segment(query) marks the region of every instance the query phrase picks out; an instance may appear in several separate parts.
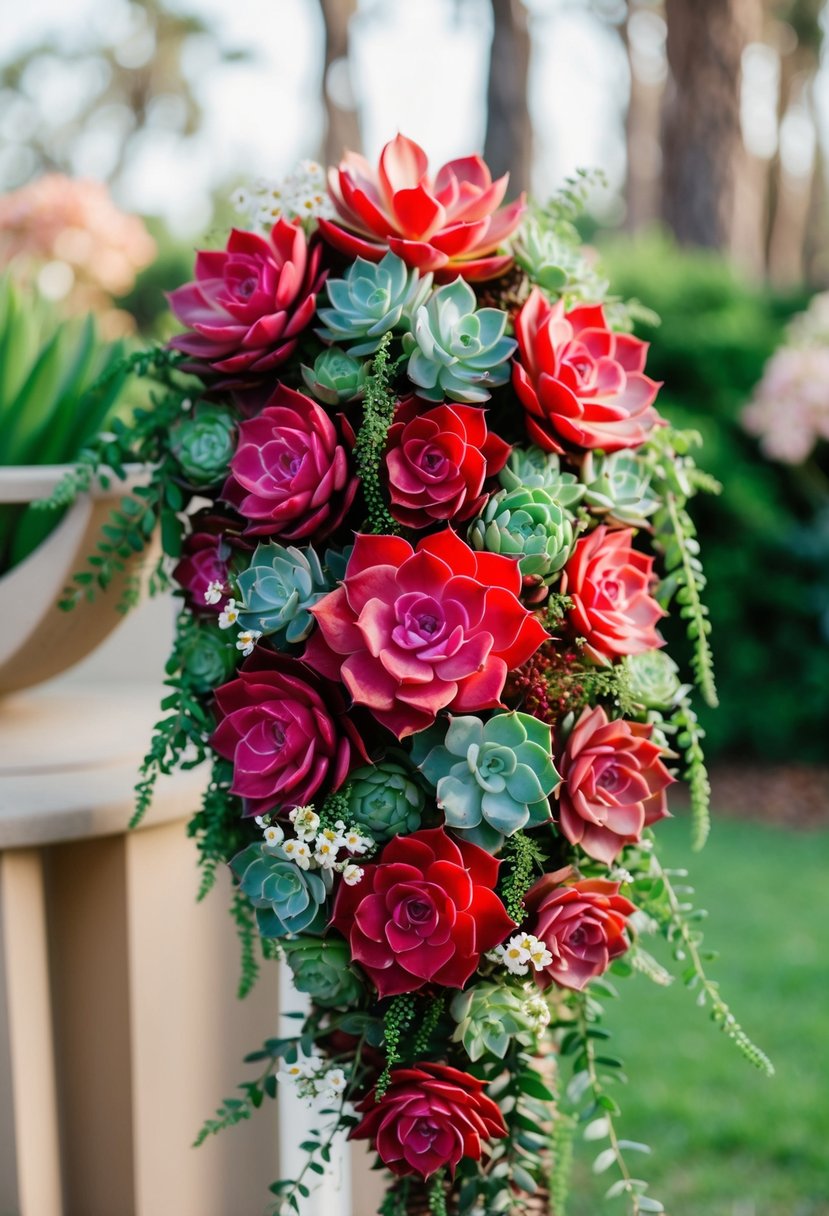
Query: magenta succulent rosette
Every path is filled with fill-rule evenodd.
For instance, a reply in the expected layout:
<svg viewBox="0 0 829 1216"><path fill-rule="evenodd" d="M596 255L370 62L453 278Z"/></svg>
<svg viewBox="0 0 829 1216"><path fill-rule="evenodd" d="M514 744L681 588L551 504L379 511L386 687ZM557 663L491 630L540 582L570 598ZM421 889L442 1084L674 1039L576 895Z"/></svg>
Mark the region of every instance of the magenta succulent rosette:
<svg viewBox="0 0 829 1216"><path fill-rule="evenodd" d="M138 546L160 518L164 554L151 580L176 583L180 606L164 711L138 789L142 811L157 773L209 761L205 800L190 824L210 881L220 863L229 862L248 978L256 932L268 959L280 952L308 1003L293 1035L268 1041L256 1058L262 1071L206 1130L237 1121L283 1084L322 1104L327 1129L305 1140L307 1170L272 1187L281 1208L298 1214L338 1129L368 1141L390 1178L384 1213L527 1211L531 1192L543 1209L557 1142L556 1119L590 1118L590 1136L607 1139L597 1165L617 1164L616 1194L632 1177L605 1084L614 1054L596 1056L605 980L635 969L664 979L641 937L663 932L729 1033L735 1024L702 968L698 924L657 857L668 789L681 769L689 778L695 843L707 834L707 782L691 688L667 653L659 624L676 602L693 648L691 671L706 701L716 703L702 569L687 501L706 480L693 473L693 436L675 432L656 412L657 385L623 302L607 298L561 208L528 208L473 155L431 171L422 148L398 135L373 164L349 152L330 174L308 162L286 181L254 186L247 217L221 250L197 254L194 280L169 296L182 329L167 352L146 354L162 385L156 413L137 411L134 427L100 440L99 465L142 459L151 472L78 591L112 578L115 557ZM639 1210L662 1210L635 1181Z"/></svg>

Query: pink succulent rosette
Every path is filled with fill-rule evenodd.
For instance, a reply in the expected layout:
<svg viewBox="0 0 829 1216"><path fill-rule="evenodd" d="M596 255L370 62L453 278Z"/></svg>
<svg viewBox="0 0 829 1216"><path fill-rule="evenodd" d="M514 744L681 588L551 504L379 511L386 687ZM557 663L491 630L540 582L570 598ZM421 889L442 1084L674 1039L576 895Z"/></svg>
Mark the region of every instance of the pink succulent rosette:
<svg viewBox="0 0 829 1216"><path fill-rule="evenodd" d="M415 1067L392 1069L387 1090L379 1100L373 1089L355 1108L363 1116L350 1138L370 1140L384 1164L397 1176L413 1175L426 1180L445 1167L453 1174L461 1158L480 1159L487 1144L508 1134L503 1117L496 1103L485 1094L485 1083L460 1070L443 1064L422 1063Z"/></svg>
<svg viewBox="0 0 829 1216"><path fill-rule="evenodd" d="M357 492L358 481L349 461L355 438L351 424L341 415L336 425L316 402L301 393L279 384L260 414L240 424L238 444L230 465L231 471L222 494L248 522L246 533L274 535L288 541L324 538L341 524Z"/></svg>
<svg viewBox="0 0 829 1216"><path fill-rule="evenodd" d="M496 252L516 230L526 209L525 196L502 208L508 181L508 174L493 182L488 167L478 155L453 160L441 167L434 178L429 175L427 155L417 143L399 134L383 148L376 171L359 153L346 152L337 170L329 172L329 192L340 222L320 218L320 232L329 243L352 259L358 256L377 263L389 249L409 266L434 274L437 282L448 282L460 274L469 282L493 278L507 270L512 263L512 256Z"/></svg>
<svg viewBox="0 0 829 1216"><path fill-rule="evenodd" d="M354 766L368 759L358 728L347 714L339 688L320 679L298 660L259 648L243 664L237 677L214 692L219 723L209 740L216 753L234 763L231 792L243 799L245 815L252 816L309 803L318 793L338 789Z"/></svg>
<svg viewBox="0 0 829 1216"><path fill-rule="evenodd" d="M535 287L516 318L518 355L513 367L513 386L526 412L526 427L529 437L544 450L561 454L570 449L600 449L609 452L641 445L661 418L652 406L661 385L643 374L648 344L629 334L616 333L609 328L601 305L580 305L566 313L561 299L551 306L539 289Z"/></svg>
<svg viewBox="0 0 829 1216"><path fill-rule="evenodd" d="M381 998L417 990L431 983L450 988L462 988L479 964L482 954L498 945L515 925L495 891L500 863L490 854L473 843L453 841L441 827L394 838L385 848L378 863L365 866L364 876L356 886L340 885L330 925L348 939L352 957L369 976Z"/></svg>
<svg viewBox="0 0 829 1216"><path fill-rule="evenodd" d="M619 894L620 883L597 879L562 882L568 871L542 876L527 893L524 900L528 915L530 931L544 943L553 961L533 973L536 983L543 991L553 984L581 991L591 979L604 973L612 961L631 946L626 932L627 918L636 908L631 902Z"/></svg>
<svg viewBox="0 0 829 1216"><path fill-rule="evenodd" d="M579 540L562 574L560 591L571 599L570 622L575 631L586 640L585 651L596 662L604 665L617 658L661 647L664 643L656 628L656 622L666 614L649 592L653 582L653 559L632 548L633 529L612 530L602 524Z"/></svg>
<svg viewBox="0 0 829 1216"><path fill-rule="evenodd" d="M402 402L395 412L395 420L388 433L386 464L391 514L408 528L419 529L444 521L464 521L472 518L485 503L484 484L502 470L511 450L511 446L488 429L484 411L477 407L458 404L444 404L422 412L422 403L415 397Z"/></svg>
<svg viewBox="0 0 829 1216"><path fill-rule="evenodd" d="M170 346L190 356L189 369L208 376L220 375L225 386L241 385L261 377L284 363L293 354L300 334L308 327L316 312L316 295L325 280L325 272L320 270L321 246L310 248L301 225L279 219L267 237L233 228L224 251L199 251L195 266L195 280L168 294L171 310L188 331L171 339Z"/></svg>
<svg viewBox="0 0 829 1216"><path fill-rule="evenodd" d="M341 678L356 703L367 706L378 721L401 738L430 726L441 710L470 711L498 707L508 671L526 661L548 635L540 623L520 602L521 577L517 562L510 558L473 551L449 529L420 540L416 550L403 538L359 534L341 585L310 609L320 627L310 638L303 658L314 668L331 679Z"/></svg>
<svg viewBox="0 0 829 1216"><path fill-rule="evenodd" d="M556 761L562 780L557 790L559 828L566 838L593 858L610 865L626 844L639 842L644 828L669 815L665 791L674 780L662 761L663 751L651 738L653 725L619 719L609 719L604 709L598 706L583 710Z"/></svg>

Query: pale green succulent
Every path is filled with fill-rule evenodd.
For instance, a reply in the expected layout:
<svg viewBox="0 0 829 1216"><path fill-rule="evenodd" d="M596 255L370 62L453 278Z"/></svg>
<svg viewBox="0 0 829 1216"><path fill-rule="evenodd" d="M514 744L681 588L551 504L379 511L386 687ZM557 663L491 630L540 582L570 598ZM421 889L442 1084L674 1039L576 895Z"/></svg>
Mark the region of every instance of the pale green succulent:
<svg viewBox="0 0 829 1216"><path fill-rule="evenodd" d="M368 373L368 363L353 357L338 347L331 347L318 355L312 369L302 364L301 371L306 388L322 403L332 406L362 399L365 392L365 385Z"/></svg>
<svg viewBox="0 0 829 1216"><path fill-rule="evenodd" d="M286 547L272 542L258 545L248 568L236 576L240 602L239 624L242 629L253 629L266 636L273 635L277 644L295 644L305 640L315 623L309 609L331 589L331 581L326 577L316 552L310 547L302 550L293 546Z"/></svg>
<svg viewBox="0 0 829 1216"><path fill-rule="evenodd" d="M491 497L480 515L470 526L468 536L473 548L499 554L518 557L521 576L548 584L564 566L573 549L575 534L572 518L548 490L519 487L513 490L502 490Z"/></svg>
<svg viewBox="0 0 829 1216"><path fill-rule="evenodd" d="M627 656L624 660L628 675L628 688L633 700L648 709L667 710L672 708L686 691L688 686L682 684L679 673L679 668L672 658L662 650L650 650L639 654Z"/></svg>
<svg viewBox="0 0 829 1216"><path fill-rule="evenodd" d="M361 828L365 828L378 843L386 842L396 835L410 834L419 828L426 795L403 754L399 753L403 764L389 754L375 765L361 768L350 775L347 793L350 813Z"/></svg>
<svg viewBox="0 0 829 1216"><path fill-rule="evenodd" d="M440 727L425 733L417 740L413 755L425 777L435 789L437 802L444 814L446 826L489 851L497 851L507 837L524 828L539 825L550 817L549 796L560 781L552 759L550 727L529 714L513 711L494 715L486 723L474 716L452 716L443 742L426 749L439 735Z"/></svg>
<svg viewBox="0 0 829 1216"><path fill-rule="evenodd" d="M320 1007L347 1009L352 1008L359 1003L365 991L362 981L350 965L350 951L347 943L339 938L302 937L285 943L285 958L293 974L294 984L298 991L307 995Z"/></svg>
<svg viewBox="0 0 829 1216"><path fill-rule="evenodd" d="M530 279L550 294L567 297L573 300L602 300L607 292L609 282L599 274L584 255L582 246L575 229L562 231L543 226L535 217L529 217L522 226L513 244L513 251L516 263L525 271Z"/></svg>
<svg viewBox="0 0 829 1216"><path fill-rule="evenodd" d="M661 503L651 485L651 470L642 458L629 451L622 450L609 454L586 452L581 469L581 479L585 486L584 502L595 511L607 514L620 523L636 527L644 526Z"/></svg>
<svg viewBox="0 0 829 1216"><path fill-rule="evenodd" d="M516 340L504 336L508 315L497 308L484 308L476 311L476 297L472 288L460 277L451 283L438 288L417 311L413 333L404 334L404 350L409 356L407 375L417 387L418 395L432 401L453 400L464 403L481 403L490 397L490 388L507 383L510 373L508 361L516 348Z"/></svg>
<svg viewBox="0 0 829 1216"><path fill-rule="evenodd" d="M378 264L359 257L350 265L342 279L329 279L325 287L331 307L321 307L317 313L324 326L316 331L323 340L341 343L352 356L371 354L377 350L385 333L411 330L413 317L428 296L432 283L432 274L420 275L416 269L411 269L394 253L388 252Z"/></svg>
<svg viewBox="0 0 829 1216"><path fill-rule="evenodd" d="M462 1044L472 1062L476 1062L487 1054L503 1060L513 1040L525 1047L532 1048L550 1017L542 998L527 988L518 989L493 982L481 982L462 992L458 992L451 1002L450 1011L457 1024L451 1040ZM543 1006L547 1015L546 1020L538 1006Z"/></svg>
<svg viewBox="0 0 829 1216"><path fill-rule="evenodd" d="M303 932L310 934L322 933L326 926L325 902L334 880L329 870L304 871L278 849L270 849L254 843L232 859L229 866L239 882L239 888L254 907L260 936L278 938Z"/></svg>
<svg viewBox="0 0 829 1216"><path fill-rule="evenodd" d="M505 465L499 473L499 480L504 489L511 490L522 487L547 490L562 507L574 507L583 497L585 489L575 474L562 470L560 458L557 454L546 452L539 447L532 445L525 448L514 447Z"/></svg>

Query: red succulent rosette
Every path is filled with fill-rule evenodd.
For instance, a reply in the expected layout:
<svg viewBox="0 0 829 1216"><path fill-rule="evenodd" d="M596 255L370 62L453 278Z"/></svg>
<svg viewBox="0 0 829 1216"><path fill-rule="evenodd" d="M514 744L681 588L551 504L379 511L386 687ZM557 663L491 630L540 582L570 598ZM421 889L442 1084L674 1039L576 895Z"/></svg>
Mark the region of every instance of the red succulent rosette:
<svg viewBox="0 0 829 1216"><path fill-rule="evenodd" d="M383 148L376 171L363 156L347 151L337 170L329 171L329 193L341 222L320 219L319 228L325 239L352 260L358 256L377 263L389 249L409 266L425 272L434 272L437 282L446 282L460 275L471 282L494 278L512 265L512 255L499 255L496 251L516 230L526 209L525 196L502 208L509 174L493 182L488 168L480 157L472 156L451 161L440 168L434 179L429 175L427 155L417 143L399 134Z"/></svg>
<svg viewBox="0 0 829 1216"><path fill-rule="evenodd" d="M353 961L359 963L375 985L381 998L417 990L429 983L451 988L461 988L479 965L481 955L501 942L515 925L495 891L500 862L476 844L453 841L441 827L396 837L384 848L378 863L365 865L363 879L355 886L339 885L331 925L348 939Z"/></svg>
<svg viewBox="0 0 829 1216"><path fill-rule="evenodd" d="M601 305L580 305L566 313L560 300L551 305L536 287L517 315L515 326L519 350L513 369L513 384L526 412L526 430L531 439L546 451L561 453L569 449L600 449L609 452L641 445L660 418L653 406L660 384L643 374L648 344L628 334L617 333L609 328Z"/></svg>
<svg viewBox="0 0 829 1216"><path fill-rule="evenodd" d="M308 642L304 657L311 666L331 679L342 679L356 703L367 706L377 720L401 738L430 726L442 708L463 712L498 707L508 671L526 661L548 635L540 623L519 601L522 582L518 564L511 558L473 551L449 529L420 540L416 550L403 538L358 534L341 586L320 600L311 610L319 626Z"/></svg>
<svg viewBox="0 0 829 1216"><path fill-rule="evenodd" d="M233 763L232 792L243 799L245 815L250 816L309 803L322 790L337 790L353 767L368 758L358 730L347 714L339 688L320 679L297 659L279 655L258 647L240 669L238 677L216 690L215 700L219 723L209 740L216 753Z"/></svg>
<svg viewBox="0 0 829 1216"><path fill-rule="evenodd" d="M422 1063L415 1067L392 1069L388 1088L379 1100L373 1089L355 1108L363 1116L350 1138L370 1140L387 1169L398 1176L413 1175L427 1179L444 1167L452 1172L463 1157L480 1160L485 1144L508 1135L504 1119L496 1103L484 1093L485 1083L460 1070L442 1064Z"/></svg>
<svg viewBox="0 0 829 1216"><path fill-rule="evenodd" d="M309 248L302 226L279 218L268 238L233 228L224 251L199 251L196 258L195 280L168 294L171 310L188 331L173 338L169 345L191 357L187 368L201 375L220 375L226 387L256 379L284 363L294 353L298 338L314 317L317 296L326 274L320 270L321 246Z"/></svg>
<svg viewBox="0 0 829 1216"><path fill-rule="evenodd" d="M342 415L336 424L317 403L303 394L279 384L259 415L240 423L238 445L230 464L231 472L221 494L247 521L246 534L278 535L282 540L323 539L341 524L354 499L359 482L351 467L350 456L355 440L353 428Z"/></svg>
<svg viewBox="0 0 829 1216"><path fill-rule="evenodd" d="M609 718L602 707L585 707L555 762L563 780L555 793L559 800L558 821L563 835L590 856L609 865L626 844L638 842L644 828L668 815L665 790L674 780L662 761L663 751L651 738L653 725Z"/></svg>
<svg viewBox="0 0 829 1216"><path fill-rule="evenodd" d="M552 962L534 973L535 982L543 990L554 984L581 991L590 979L604 973L612 960L625 952L631 946L626 931L626 918L636 909L631 902L618 894L620 883L597 879L562 883L570 870L543 876L528 892L524 899L530 932L543 941L552 956Z"/></svg>
<svg viewBox="0 0 829 1216"><path fill-rule="evenodd" d="M405 526L415 529L425 528L442 521L463 521L472 518L485 503L484 483L502 469L510 453L511 446L487 429L484 411L478 407L458 404L442 404L423 413L417 411L422 404L416 397L410 397L399 404L388 434L386 462L391 515Z"/></svg>
<svg viewBox="0 0 829 1216"><path fill-rule="evenodd" d="M229 578L231 557L238 542L238 537L230 538L242 525L208 509L197 513L191 519L192 531L183 542L181 557L172 572L172 577L183 589L188 606L194 614L217 615L224 609L230 596ZM210 584L220 584L222 589L220 597L209 602L206 598Z"/></svg>
<svg viewBox="0 0 829 1216"><path fill-rule="evenodd" d="M666 614L650 594L654 559L632 548L633 529L612 530L602 524L577 542L573 553L563 570L559 590L572 600L569 617L573 629L587 641L584 649L594 661L604 665L617 658L661 647L665 643L656 629L656 622Z"/></svg>

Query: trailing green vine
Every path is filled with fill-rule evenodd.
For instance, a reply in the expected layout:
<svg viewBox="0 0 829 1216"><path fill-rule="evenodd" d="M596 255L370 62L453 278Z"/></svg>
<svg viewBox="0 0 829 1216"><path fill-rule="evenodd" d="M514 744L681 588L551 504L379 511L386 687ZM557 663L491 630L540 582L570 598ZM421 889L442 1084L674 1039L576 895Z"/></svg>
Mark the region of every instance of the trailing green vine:
<svg viewBox="0 0 829 1216"><path fill-rule="evenodd" d="M692 849L697 852L705 846L710 830L710 801L711 789L702 746L704 732L700 726L695 712L687 696L682 698L671 716L670 722L676 733L675 738L677 746L682 750L685 764L683 775L689 790L692 820Z"/></svg>
<svg viewBox="0 0 829 1216"><path fill-rule="evenodd" d="M390 514L383 491L380 471L384 457L388 431L392 421L395 407L395 397L390 385L391 373L388 351L391 335L387 333L382 340L373 359L366 383L363 420L355 445L355 458L362 485L367 514L366 530L376 534L398 535L401 527Z"/></svg>

